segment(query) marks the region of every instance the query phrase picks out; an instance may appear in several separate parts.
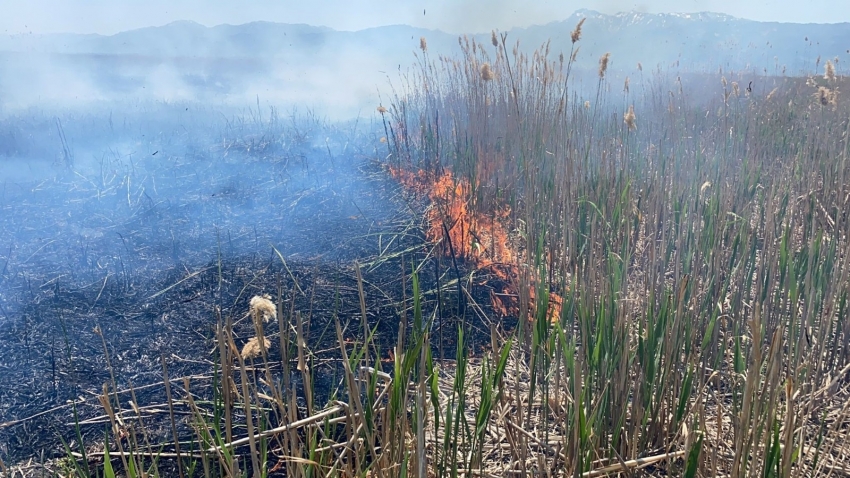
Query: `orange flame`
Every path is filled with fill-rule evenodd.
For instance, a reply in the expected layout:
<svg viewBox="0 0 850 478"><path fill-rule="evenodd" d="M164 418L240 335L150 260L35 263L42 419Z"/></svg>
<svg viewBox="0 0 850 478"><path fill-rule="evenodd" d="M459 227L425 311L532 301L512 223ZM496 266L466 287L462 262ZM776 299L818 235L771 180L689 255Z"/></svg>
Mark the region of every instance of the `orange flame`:
<svg viewBox="0 0 850 478"><path fill-rule="evenodd" d="M453 253L457 258L469 261L479 268L487 267L495 263L512 264L514 256L504 225L510 214L510 208L504 205L489 218L482 218L472 213L470 206L470 185L466 179L455 179L449 171L438 176L422 170L412 172L400 168L390 167L390 173L409 191L427 195L432 205L427 211L428 227L426 234L429 241L440 243L444 253L448 255Z"/></svg>
<svg viewBox="0 0 850 478"><path fill-rule="evenodd" d="M479 269L487 269L504 284L491 293L491 302L494 311L501 316L519 315L519 307L517 282L519 275L518 255L510 240L505 225L509 220L511 209L506 205L500 206L487 217L474 213L471 203L471 188L468 180L455 178L448 170L439 176L420 169L416 173L406 169L389 166L390 174L409 191L427 196L431 204L426 213L428 221L426 236L429 241L440 244L442 254L465 260ZM553 292L550 296L548 316L551 322L559 321L562 299ZM531 302L528 317L532 316L534 308L534 287L531 283Z"/></svg>

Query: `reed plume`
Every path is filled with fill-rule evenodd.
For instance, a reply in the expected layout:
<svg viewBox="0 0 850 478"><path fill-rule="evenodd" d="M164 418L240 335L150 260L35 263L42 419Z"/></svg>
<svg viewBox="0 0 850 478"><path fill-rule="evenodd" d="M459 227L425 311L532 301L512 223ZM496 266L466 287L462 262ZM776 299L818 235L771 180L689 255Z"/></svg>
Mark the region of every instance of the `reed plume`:
<svg viewBox="0 0 850 478"><path fill-rule="evenodd" d="M493 80L495 77L494 73L491 68L489 63L484 62L480 68L480 73L482 80L487 81Z"/></svg>
<svg viewBox="0 0 850 478"><path fill-rule="evenodd" d="M586 18L582 18L578 23L573 31L572 30L571 36L571 40L573 44L579 41L581 36L582 31L581 31L583 23L585 22Z"/></svg>
<svg viewBox="0 0 850 478"><path fill-rule="evenodd" d="M774 89L770 91L766 98L766 101L770 101L776 93L778 91L779 87L775 87Z"/></svg>
<svg viewBox="0 0 850 478"><path fill-rule="evenodd" d="M253 358L261 355L263 349L266 348L268 343L271 343L269 339L261 336L250 338L244 345L240 354L243 359Z"/></svg>
<svg viewBox="0 0 850 478"><path fill-rule="evenodd" d="M628 111L624 115L624 121L627 126L629 130L635 130L636 128L634 108L633 105L630 105Z"/></svg>
<svg viewBox="0 0 850 478"><path fill-rule="evenodd" d="M610 53L606 52L599 60L599 71L598 71L600 79L603 79L607 70L609 61Z"/></svg>
<svg viewBox="0 0 850 478"><path fill-rule="evenodd" d="M833 62L828 59L825 64L825 71L824 78L829 82L834 82L836 79L835 70Z"/></svg>
<svg viewBox="0 0 850 478"><path fill-rule="evenodd" d="M276 306L268 297L258 296L254 296L250 301L250 312L256 323L259 323L260 320L267 322L276 317Z"/></svg>
<svg viewBox="0 0 850 478"><path fill-rule="evenodd" d="M833 90L823 86L820 86L815 94L815 98L821 106L837 106L837 91L833 89Z"/></svg>
<svg viewBox="0 0 850 478"><path fill-rule="evenodd" d="M427 41L425 37L423 36L421 37L420 38L420 49L424 52L428 51L427 50Z"/></svg>
<svg viewBox="0 0 850 478"><path fill-rule="evenodd" d="M495 30L492 30L491 33L491 43L492 43L494 47L498 47L498 42Z"/></svg>

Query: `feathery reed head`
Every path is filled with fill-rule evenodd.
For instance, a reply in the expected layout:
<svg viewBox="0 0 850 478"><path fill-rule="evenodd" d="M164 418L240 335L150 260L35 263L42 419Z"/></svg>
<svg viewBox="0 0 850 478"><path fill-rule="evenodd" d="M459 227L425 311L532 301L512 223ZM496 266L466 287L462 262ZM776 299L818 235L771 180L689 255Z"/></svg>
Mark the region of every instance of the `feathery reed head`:
<svg viewBox="0 0 850 478"><path fill-rule="evenodd" d="M774 89L770 91L766 98L766 101L770 101L776 93L778 91L779 87L775 87Z"/></svg>
<svg viewBox="0 0 850 478"><path fill-rule="evenodd" d="M587 18L582 18L578 23L575 28L572 32L571 35L571 40L573 44L580 40L581 34L581 30L582 26L586 19Z"/></svg>
<svg viewBox="0 0 850 478"><path fill-rule="evenodd" d="M837 90L832 89L832 90L824 86L820 86L815 94L815 98L821 106L837 106Z"/></svg>
<svg viewBox="0 0 850 478"><path fill-rule="evenodd" d="M494 47L498 47L498 41L497 36L495 30L492 30L491 33L491 42Z"/></svg>
<svg viewBox="0 0 850 478"><path fill-rule="evenodd" d="M699 190L699 198L705 201L708 199L708 196L711 192L712 183L709 181L705 181L701 186Z"/></svg>
<svg viewBox="0 0 850 478"><path fill-rule="evenodd" d="M635 130L636 128L634 108L633 105L630 105L628 111L624 115L624 121L627 126L629 130Z"/></svg>
<svg viewBox="0 0 850 478"><path fill-rule="evenodd" d="M268 297L258 296L254 296L250 301L250 312L256 321L262 320L266 322L273 318L276 318L276 306Z"/></svg>
<svg viewBox="0 0 850 478"><path fill-rule="evenodd" d="M833 82L836 80L835 69L833 62L828 59L825 64L825 71L824 78L829 82Z"/></svg>
<svg viewBox="0 0 850 478"><path fill-rule="evenodd" d="M640 62L638 62L637 65L638 70L641 72L642 72L642 63Z"/></svg>
<svg viewBox="0 0 850 478"><path fill-rule="evenodd" d="M272 342L263 336L257 336L248 340L243 347L240 354L243 359L253 358L261 355L263 349L266 348L268 343Z"/></svg>
<svg viewBox="0 0 850 478"><path fill-rule="evenodd" d="M627 95L629 93L629 89L630 81L629 77L626 77L624 84L624 91Z"/></svg>
<svg viewBox="0 0 850 478"><path fill-rule="evenodd" d="M607 71L610 53L606 52L599 60L599 69L598 71L600 79L604 78L606 71Z"/></svg>
<svg viewBox="0 0 850 478"><path fill-rule="evenodd" d="M495 77L494 73L491 68L489 63L484 62L480 68L480 73L482 80L487 81L493 80Z"/></svg>
<svg viewBox="0 0 850 478"><path fill-rule="evenodd" d="M420 49L424 52L428 51L427 50L427 41L425 37L423 36L421 37L420 38Z"/></svg>

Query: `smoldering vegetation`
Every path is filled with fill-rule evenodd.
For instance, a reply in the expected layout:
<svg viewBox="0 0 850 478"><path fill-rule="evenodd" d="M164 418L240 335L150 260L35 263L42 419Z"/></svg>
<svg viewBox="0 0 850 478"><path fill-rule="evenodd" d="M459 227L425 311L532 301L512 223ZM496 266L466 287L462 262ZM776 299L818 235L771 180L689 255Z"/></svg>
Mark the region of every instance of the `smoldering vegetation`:
<svg viewBox="0 0 850 478"><path fill-rule="evenodd" d="M280 320L298 327L298 350L307 351L311 374L291 373L287 347L274 352L281 368L273 374L299 396L292 411L302 413L340 393L339 338L331 325L338 320L351 343L364 343L361 319L375 330L369 340L384 360L408 314L405 297L412 297L411 268L431 257L421 230L423 201L403 193L376 160L386 155L384 133L371 116L377 102L376 83L386 83L385 51L365 49L362 42L325 44L320 35L294 29L276 33L297 35L297 46L271 56L209 47L214 42L185 23L168 26L180 41L151 42L157 32L140 32L101 40L113 46L69 48L80 38L62 39L59 46L11 48L0 55L0 284L0 464L32 459L61 461L100 443L104 410L96 398L104 385L137 404L164 403L163 374L197 380L193 393L210 400L221 390L214 380L219 328L225 325L235 348L250 345L254 331L244 312L253 297L271 297L276 304L287 303ZM422 279L424 311L439 310L440 352L455 350L457 297L436 307L441 282L448 273L457 281L464 266L456 264L453 269L428 267ZM166 442L169 430L155 418L146 432L153 442ZM257 47L262 30L230 43ZM479 344L489 341L480 313L475 318ZM190 420L179 423L180 434L192 433ZM290 340L286 326L270 339ZM150 51L151 46L169 49L176 45L184 51Z"/></svg>
<svg viewBox="0 0 850 478"><path fill-rule="evenodd" d="M340 259L347 234L338 238L305 236L305 224L321 222L323 209L335 220L342 218L381 221L382 213L366 182L349 181L350 176L361 174L363 151L358 151L356 130L329 131L317 117L279 117L273 108L250 117L234 116L188 104L139 106L136 114L104 112L62 117L42 116L8 118L3 150L16 156L4 158L3 207L3 229L8 273L19 274L28 268L53 267L76 282L83 282L105 271L127 284L126 274L177 266L194 259L191 254L246 253L277 244L286 255L298 250L305 258L325 254Z"/></svg>
<svg viewBox="0 0 850 478"><path fill-rule="evenodd" d="M215 380L220 328L226 324L234 347L246 347L257 333L244 314L252 297L269 297L280 306L280 324L289 324L269 338L291 340L307 352L311 372L308 378L290 369L288 349L276 346L272 358L280 364L274 375L299 397L292 405L303 412L344 393L335 322L343 324L342 335L354 344L364 342L364 325L372 330L368 340L380 360L389 360L401 325L412 316L405 298L412 297L411 268L423 269L421 310L436 316L434 350L442 356L455 354L459 323L477 332L468 345L479 348L489 341L490 319L481 312L460 312L468 303L485 302L490 287L482 279L470 284L462 303L452 294L439 295L469 269L463 263L450 266L435 263L422 229L424 201L401 190L378 159L388 154L381 125L365 119L331 123L309 110L284 112L259 102L245 108L189 102L139 102L92 104L85 108L29 109L6 115L0 123L2 184L0 192L0 379L6 385L0 389L0 459L13 463L30 458L58 460L100 445L104 409L96 398L105 384L132 403L164 404L163 373L194 380L193 394L210 399L220 392ZM160 443L170 439L168 425L152 415L147 439ZM180 434L192 433L190 421L180 421Z"/></svg>
<svg viewBox="0 0 850 478"><path fill-rule="evenodd" d="M238 52L262 42L238 29L175 24L156 31L181 36L201 57L177 54L168 40L151 43L157 54L139 53L138 31L99 56L90 50L102 37L38 56L24 76L2 80L23 95L3 98L0 128L0 327L0 399L0 460L22 463L13 473L49 474L189 476L395 476L400 468L424 476L563 474L594 476L623 472L638 476L805 476L841 470L848 428L847 218L847 78L835 56L814 59L817 72L789 78L778 62L768 75L765 51L753 56L761 65L729 71L722 52L682 64L655 51L651 68L609 52L593 55L593 40L620 20L590 15L585 38L581 20L554 42L523 46L501 33L451 39L456 56L446 55L445 36L411 38L383 49L384 55L419 44L410 70L400 70L383 97L367 97L370 113L330 125L317 110L279 110L276 102L333 104L370 81L370 62L358 50L384 37L373 30L342 49L323 29L295 28L305 48L279 66ZM733 46L746 24L725 29ZM236 33L228 42L212 45L222 32Z"/></svg>
<svg viewBox="0 0 850 478"><path fill-rule="evenodd" d="M34 110L3 118L0 206L0 272L0 382L0 406L3 422L12 422L86 396L112 377L120 383L144 386L162 374L161 358L165 356L174 377L209 373L208 354L218 316L235 316L251 296L295 291L299 307L311 321L306 334L311 345L316 345L333 312L345 317L358 302L351 266L356 258L364 261L410 247L416 239L411 216L364 146L364 125L353 122L332 127L310 114L279 115L274 108L219 110L190 103L113 105L114 109L67 111L56 117ZM41 452L62 453L58 437L70 437L67 419L49 418L2 430L2 456L15 460ZM387 319L396 315L390 308L400 265L389 274L377 264L363 272L380 293L370 294L370 314ZM81 417L93 417L94 407L77 406Z"/></svg>

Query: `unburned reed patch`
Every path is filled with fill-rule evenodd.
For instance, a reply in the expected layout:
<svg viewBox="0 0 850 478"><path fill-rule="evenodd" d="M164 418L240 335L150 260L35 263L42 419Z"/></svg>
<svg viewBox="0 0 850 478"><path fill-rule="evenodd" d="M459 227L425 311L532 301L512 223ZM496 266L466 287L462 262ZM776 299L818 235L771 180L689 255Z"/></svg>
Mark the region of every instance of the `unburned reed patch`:
<svg viewBox="0 0 850 478"><path fill-rule="evenodd" d="M848 449L846 413L850 330L844 317L848 287L850 222L846 214L850 168L848 161L846 81L832 63L809 78L755 77L749 72L648 77L641 66L622 89L610 87L617 51L600 57L594 90L583 89L574 82L573 62L581 40L578 26L570 52L552 53L547 42L528 55L496 33L491 46L460 38L461 54L454 58L422 58L387 109L391 168L434 180L449 175L463 188L465 222L483 221L504 210L498 225L515 237L516 296L528 320L520 320L511 338L514 352L497 385L491 358L488 379L468 385L493 399L484 414L466 407L469 396L458 392L453 416L478 432L464 436L462 451L452 445L460 435L436 431L436 442L454 454L431 469L440 477L460 472L449 465L457 456L474 464L465 473L561 473L577 476L601 476L607 473L665 473L680 476L811 476L838 470ZM451 235L450 229L437 239L459 250L473 250L476 239ZM441 209L432 224L458 223L451 208ZM505 404L511 425L492 412L494 403ZM549 303L557 303L556 321L552 321Z"/></svg>

